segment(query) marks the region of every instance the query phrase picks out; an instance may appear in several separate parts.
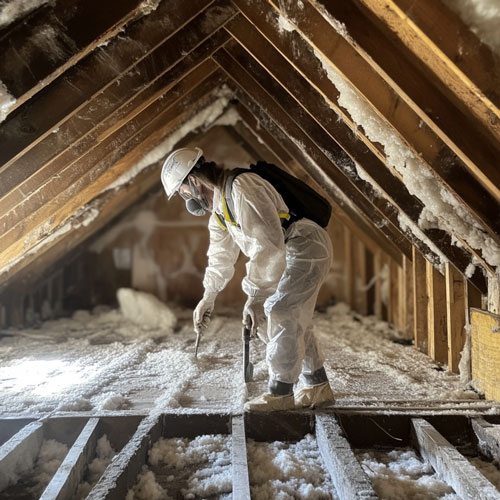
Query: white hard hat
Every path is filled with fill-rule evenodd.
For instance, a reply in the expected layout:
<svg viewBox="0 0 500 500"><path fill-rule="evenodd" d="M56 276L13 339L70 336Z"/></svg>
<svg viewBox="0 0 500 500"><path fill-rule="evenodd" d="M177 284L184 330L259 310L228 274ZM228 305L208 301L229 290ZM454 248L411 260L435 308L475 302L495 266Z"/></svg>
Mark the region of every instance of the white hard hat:
<svg viewBox="0 0 500 500"><path fill-rule="evenodd" d="M197 162L199 158L203 155L203 151L197 147L192 148L183 148L175 150L168 155L162 167L161 176L161 180L166 193L169 199L176 193L186 177Z"/></svg>

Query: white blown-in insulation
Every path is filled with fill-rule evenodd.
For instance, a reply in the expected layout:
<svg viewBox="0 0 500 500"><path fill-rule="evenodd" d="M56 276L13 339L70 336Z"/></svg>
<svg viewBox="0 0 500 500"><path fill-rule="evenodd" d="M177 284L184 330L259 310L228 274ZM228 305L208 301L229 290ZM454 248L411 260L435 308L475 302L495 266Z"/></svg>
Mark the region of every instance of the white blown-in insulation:
<svg viewBox="0 0 500 500"><path fill-rule="evenodd" d="M500 0L443 0L446 5L457 14L462 20L478 37L481 41L489 46L495 52L500 54Z"/></svg>
<svg viewBox="0 0 500 500"><path fill-rule="evenodd" d="M5 85L0 80L0 123L4 121L13 105L15 104L16 100L9 92Z"/></svg>
<svg viewBox="0 0 500 500"><path fill-rule="evenodd" d="M20 17L41 6L49 2L49 0L8 0L0 4L0 28L7 26Z"/></svg>

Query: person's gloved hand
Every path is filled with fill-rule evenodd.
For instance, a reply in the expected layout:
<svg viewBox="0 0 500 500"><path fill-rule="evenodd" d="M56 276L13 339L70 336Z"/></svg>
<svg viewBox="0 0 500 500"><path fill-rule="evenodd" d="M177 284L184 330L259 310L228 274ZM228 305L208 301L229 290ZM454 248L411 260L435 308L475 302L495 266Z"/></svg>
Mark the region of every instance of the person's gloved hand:
<svg viewBox="0 0 500 500"><path fill-rule="evenodd" d="M247 327L251 327L251 336L253 337L257 336L265 343L267 343L266 332L266 316L264 310L264 300L254 297L248 297L243 310L243 324Z"/></svg>
<svg viewBox="0 0 500 500"><path fill-rule="evenodd" d="M205 291L203 297L196 307L193 313L193 323L195 331L204 331L208 326L210 322L211 316L214 309L214 305L217 294L216 292L209 292Z"/></svg>

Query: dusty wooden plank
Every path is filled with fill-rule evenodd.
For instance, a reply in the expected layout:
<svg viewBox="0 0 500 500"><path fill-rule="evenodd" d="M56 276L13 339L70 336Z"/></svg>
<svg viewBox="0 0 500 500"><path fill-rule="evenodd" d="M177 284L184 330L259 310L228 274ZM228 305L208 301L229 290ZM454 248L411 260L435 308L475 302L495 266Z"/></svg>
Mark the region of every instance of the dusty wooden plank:
<svg viewBox="0 0 500 500"><path fill-rule="evenodd" d="M491 399L500 400L500 316L489 312L476 309L471 309L470 313L471 321L471 358L472 378L476 381L478 389L484 392L486 398Z"/></svg>
<svg viewBox="0 0 500 500"><path fill-rule="evenodd" d="M77 0L67 0L58 2L38 11L20 23L15 23L0 39L0 79L17 100L9 111L13 111L69 68L74 65L98 46L118 33L125 25L146 12L141 1L137 0L114 1L109 9L102 9L102 3L98 0L88 0L83 4Z"/></svg>
<svg viewBox="0 0 500 500"><path fill-rule="evenodd" d="M0 491L4 490L11 482L13 478L18 477L33 469L41 445L44 437L43 422L37 421L29 424L25 426L0 447Z"/></svg>
<svg viewBox="0 0 500 500"><path fill-rule="evenodd" d="M71 448L55 474L41 496L39 500L69 500L75 497L78 486L83 479L87 467L95 453L97 441L97 429L99 422L99 418L90 418Z"/></svg>
<svg viewBox="0 0 500 500"><path fill-rule="evenodd" d="M241 41L253 57L238 46L229 46L228 49L233 57L241 63L266 90L295 120L342 172L372 204L380 210L395 227L400 227L400 212L417 224L423 204L409 194L405 186L398 178L394 176L355 138L347 127L342 131L342 124L318 93L294 69L248 22L242 21L242 17L237 17L227 24L227 29ZM441 231L426 231L426 236L450 259L464 272L470 262L470 256L468 252L453 245L448 235ZM364 181L364 174L358 173L358 168L364 169L385 192L384 196L368 182ZM425 252L422 246L426 243L408 231L405 235ZM280 85L264 74L264 68L279 81ZM356 153L361 147L367 153L362 156ZM359 162L360 168L351 160L350 155ZM289 51L298 50L295 44ZM349 151L349 157L344 151ZM260 64L255 63L256 58Z"/></svg>
<svg viewBox="0 0 500 500"><path fill-rule="evenodd" d="M391 34L396 37L405 47L409 49L417 60L426 67L440 80L442 88L446 88L460 104L459 105L474 115L485 130L489 131L496 140L500 140L500 111L498 107L485 92L472 81L448 56L439 46L435 37L429 36L438 28L428 29L431 24L430 18L425 24L417 22L401 8L404 4L400 5L397 0L386 0L382 3L377 0L357 0L363 5L384 24ZM443 17L446 12L443 8L440 12ZM427 0L424 0L418 3L431 3ZM498 101L498 95L495 91L496 96Z"/></svg>
<svg viewBox="0 0 500 500"><path fill-rule="evenodd" d="M368 280L367 276L366 255L367 251L365 245L357 238L354 239L353 257L354 285L354 309L361 314L368 315L367 290Z"/></svg>
<svg viewBox="0 0 500 500"><path fill-rule="evenodd" d="M478 441L478 447L483 454L497 462L500 461L500 425L487 422L483 417L476 417L471 419L471 425Z"/></svg>
<svg viewBox="0 0 500 500"><path fill-rule="evenodd" d="M157 9L141 22L133 24L126 32L126 36L116 37L105 47L99 49L82 60L79 64L67 71L64 78L57 80L36 95L29 104L13 113L0 127L0 142L5 143L0 155L0 163L4 164L13 160L25 150L31 147L75 113L90 99L131 69L136 64L177 31L207 4L207 0L194 0L190 2L175 1L163 2ZM226 13L229 18L235 12L234 8L222 0L216 0L211 9L217 9L217 13L222 16ZM135 40L142 40L139 45ZM45 113L50 108L52 113Z"/></svg>
<svg viewBox="0 0 500 500"><path fill-rule="evenodd" d="M82 157L79 169L73 165L72 171L76 177L72 184L42 205L40 209L0 237L4 251L0 253L0 268L8 264L10 260L17 258L39 243L51 229L55 229L86 203L92 199L135 164L164 138L167 131L183 120L188 115L192 116L198 109L191 105L201 99L199 106L204 107L209 104L202 99L212 99L208 93L220 85L220 75L214 74L214 78L209 78L202 82L190 93L161 112L150 121L146 120L139 132L135 131L133 122L128 123L116 133L127 138L118 149L114 147L113 136L102 143L106 154L96 163L92 160L89 166ZM41 234L39 227L44 227ZM68 180L66 175L64 181Z"/></svg>
<svg viewBox="0 0 500 500"><path fill-rule="evenodd" d="M445 278L439 272L430 262L426 261L426 279L428 302L427 306L428 320L428 354L435 360L442 363L447 363L448 359L447 329L446 318L446 287Z"/></svg>
<svg viewBox="0 0 500 500"><path fill-rule="evenodd" d="M374 224L370 227L354 205L338 187L331 176L331 168L320 169L312 162L312 158L321 164L332 165L327 158L319 155L317 151L308 147L306 153L300 141L305 140L295 126L291 124L294 131L292 135L285 127L282 131L279 125L279 117L276 125L270 117L263 113L262 108L268 105L275 106L257 85L251 85L248 74L239 70L236 78L234 72L234 64L229 56L220 51L214 56L231 78L235 79L239 87L236 90L238 97L259 119L260 123L268 129L275 137L279 137L280 142L287 145L287 150L297 158L317 182L323 185L331 200L341 208L355 224L361 227L390 254L396 259L400 259L401 251L395 244L396 240L404 249L405 243L397 234L380 219L380 225ZM378 214L371 209L365 208L364 203L360 200L361 209L365 212L369 219L379 219ZM386 234L388 242L384 243L382 239L374 232L375 228ZM299 138L289 139L298 133ZM282 116L279 110L277 117ZM267 101L267 103L261 102L261 100Z"/></svg>
<svg viewBox="0 0 500 500"><path fill-rule="evenodd" d="M128 490L132 488L136 481L137 476L146 462L147 458L147 453L152 444L158 440L162 434L162 424L159 415L152 414L144 419L139 425L136 431L130 440L113 460L87 497L87 500L121 500L126 497Z"/></svg>
<svg viewBox="0 0 500 500"><path fill-rule="evenodd" d="M142 109L163 95L189 72L193 71L215 50L227 41L229 36L223 29L210 36L208 40L202 41L206 35L206 31L200 27L210 25L206 17L208 13L202 13L185 26L118 80L114 82L59 126L56 133L50 134L23 154L19 159L3 167L0 189L0 212L6 211L6 207L12 207L24 197L23 193L30 192L52 176L57 174L59 169L78 158L97 143L113 126L128 118L130 119ZM211 24L214 30L218 24ZM21 186L20 190L14 189Z"/></svg>
<svg viewBox="0 0 500 500"><path fill-rule="evenodd" d="M429 423L425 419L412 418L412 426L419 452L422 456L455 491L464 500L488 499L489 500L500 499L500 492L463 456Z"/></svg>
<svg viewBox="0 0 500 500"><path fill-rule="evenodd" d="M336 493L340 498L348 500L353 499L376 499L378 498L369 479L361 467L347 439L345 438L340 426L333 416L321 415L316 415L315 422L316 439L324 462L329 473L336 488Z"/></svg>
<svg viewBox="0 0 500 500"><path fill-rule="evenodd" d="M377 23L372 20L364 9L354 2L325 2L321 0L313 0L314 4L329 18L344 24L354 48L392 87L397 88L400 95L418 114L421 118L448 146L464 163L472 174L489 190L496 200L500 201L500 174L496 166L496 159L499 153L499 146L483 134L473 118L453 104L443 93L445 87L435 85L426 73L415 65L415 55L405 47L398 45Z"/></svg>
<svg viewBox="0 0 500 500"><path fill-rule="evenodd" d="M447 335L448 337L448 369L455 373L459 372L458 366L461 358L461 352L464 346L465 342L466 306L465 300L466 296L465 290L466 282L463 276L448 262L445 268L446 290Z"/></svg>
<svg viewBox="0 0 500 500"><path fill-rule="evenodd" d="M499 241L500 229L500 220L494 216L499 210L498 201L472 176L463 163L419 116L405 100L401 98L393 87L379 75L359 53L364 49L355 47L336 30L334 22L329 23L314 6L315 2L305 2L300 5L292 0L281 1L269 0L273 5L292 21L297 30L314 48L324 58L324 62L328 62L356 88L362 98L366 98L378 112L399 134L407 142L410 149L421 158L422 164L441 178L483 223L493 238ZM318 67L318 62L313 54L309 57L293 57L293 51L288 59L325 97L336 110L337 114L347 123L351 122L349 115L338 103L338 91L324 75L324 69ZM291 39L293 48L300 45L301 40L296 31L288 33L271 28L269 21L269 14L262 5L240 0L239 5L245 14L264 34L271 43L286 56L287 39ZM377 154L383 158L383 151L363 134L363 126L355 128L357 135ZM414 11L421 12L420 6Z"/></svg>
<svg viewBox="0 0 500 500"><path fill-rule="evenodd" d="M412 277L413 275L413 302L414 336L414 347L427 354L428 350L428 303L426 269L426 262L424 258L417 249L413 246Z"/></svg>
<svg viewBox="0 0 500 500"><path fill-rule="evenodd" d="M236 500L251 499L246 443L246 439L244 419L243 415L236 415L231 418L232 426L232 472L233 482L232 497Z"/></svg>
<svg viewBox="0 0 500 500"><path fill-rule="evenodd" d="M354 277L353 254L353 239L351 231L346 227L344 230L344 265L345 287L346 301L350 308L354 308Z"/></svg>
<svg viewBox="0 0 500 500"><path fill-rule="evenodd" d="M402 267L404 292L403 297L404 305L402 309L403 319L402 331L404 332L406 339L414 339L414 331L413 324L414 326L413 311L414 304L413 289L413 270L412 263L408 259L404 258Z"/></svg>

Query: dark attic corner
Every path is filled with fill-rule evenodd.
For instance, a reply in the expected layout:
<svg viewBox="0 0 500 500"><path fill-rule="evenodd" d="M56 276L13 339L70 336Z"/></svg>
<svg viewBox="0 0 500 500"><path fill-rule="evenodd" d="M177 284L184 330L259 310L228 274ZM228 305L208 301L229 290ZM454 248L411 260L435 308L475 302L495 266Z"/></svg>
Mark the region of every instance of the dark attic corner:
<svg viewBox="0 0 500 500"><path fill-rule="evenodd" d="M500 499L500 173L500 69L500 0L189 0L29 0L0 0L0 499L68 499L157 500L170 498L299 499ZM237 176L230 193L221 187L227 178L208 162L229 170L250 166L263 159L303 181L330 202L332 213L326 231L305 218L284 222L293 210L285 202L285 193L256 174ZM166 197L165 172L182 172L174 190L207 212L199 218L189 213L181 196ZM249 340L247 312L267 326ZM313 258L313 245L322 241L323 257ZM221 212L224 229L217 226L212 211ZM257 398L265 398L264 411L256 407ZM170 155L183 147L185 156ZM285 350L281 339L293 340Z"/></svg>

